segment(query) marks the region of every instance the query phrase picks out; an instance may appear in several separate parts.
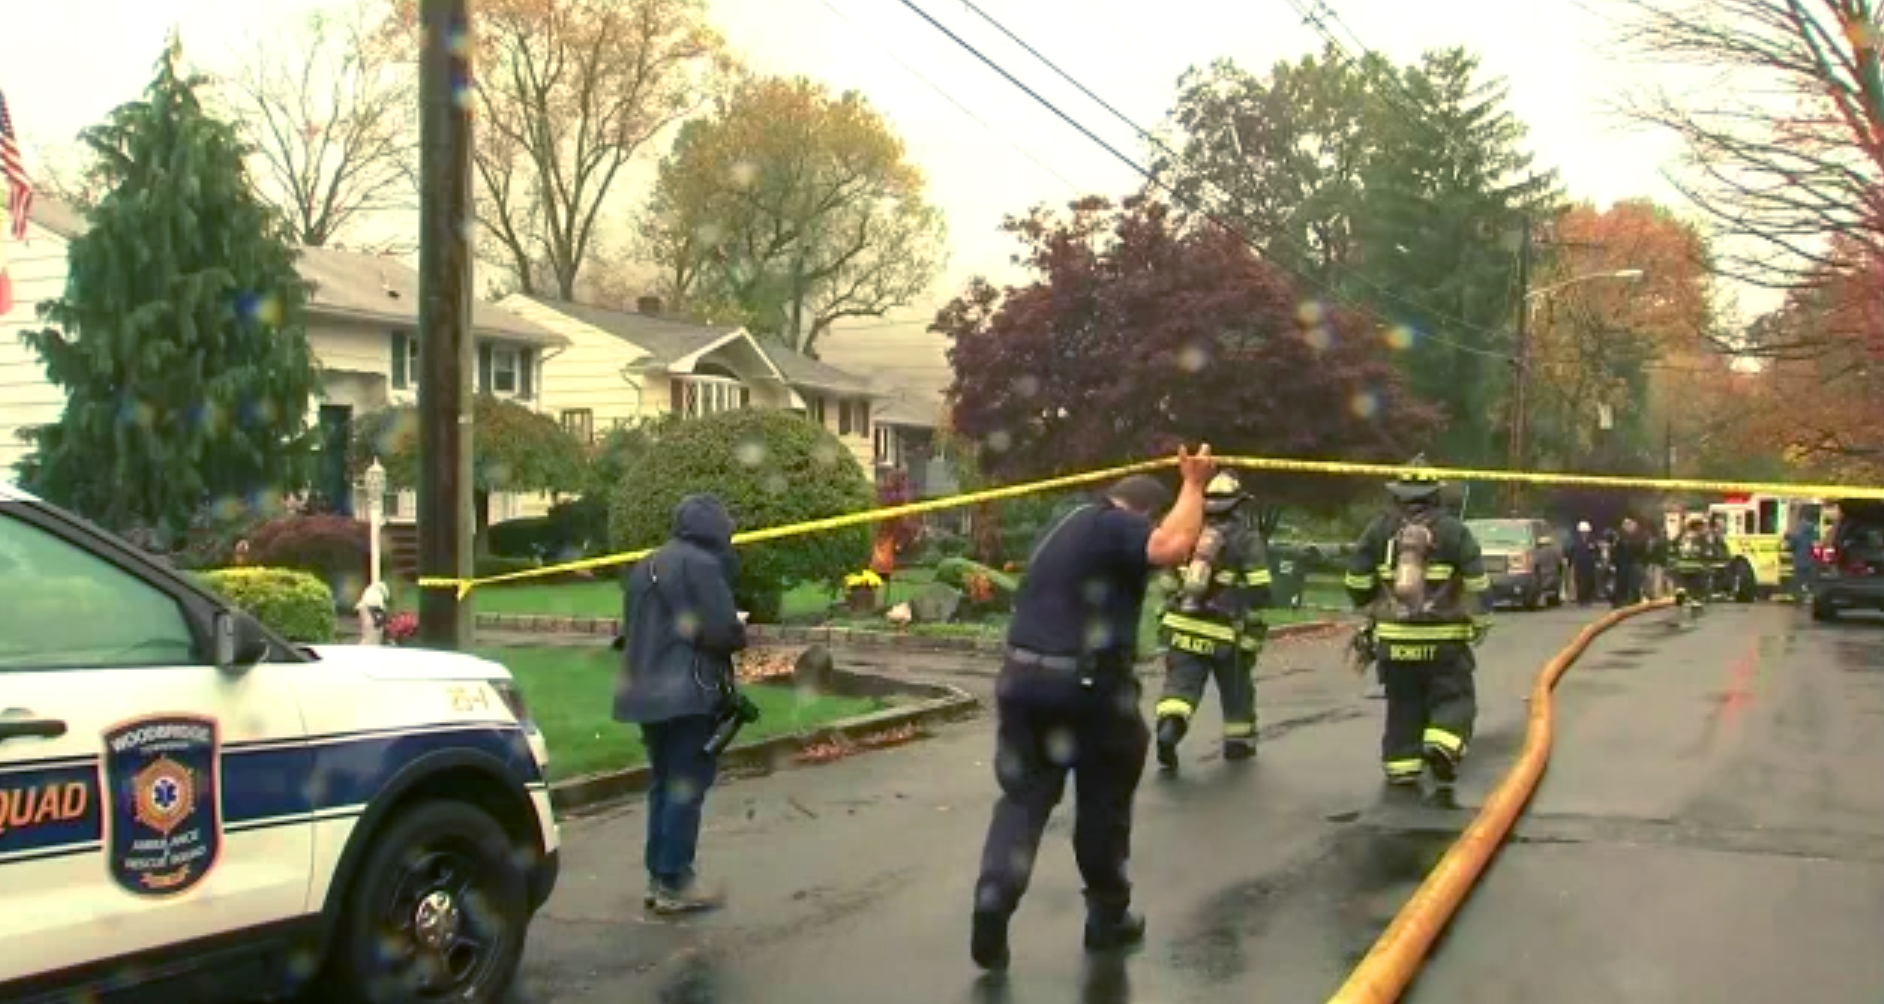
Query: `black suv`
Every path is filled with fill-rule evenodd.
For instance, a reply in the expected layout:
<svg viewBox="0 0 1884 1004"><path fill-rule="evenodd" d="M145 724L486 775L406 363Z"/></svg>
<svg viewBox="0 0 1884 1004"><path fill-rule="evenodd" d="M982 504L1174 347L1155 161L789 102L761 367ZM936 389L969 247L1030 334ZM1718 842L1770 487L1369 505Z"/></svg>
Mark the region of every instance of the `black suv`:
<svg viewBox="0 0 1884 1004"><path fill-rule="evenodd" d="M1821 547L1816 555L1818 569L1812 588L1812 617L1822 621L1835 619L1842 609L1864 609L1884 612L1884 500L1847 500L1838 503L1840 517L1834 528L1830 543Z"/></svg>

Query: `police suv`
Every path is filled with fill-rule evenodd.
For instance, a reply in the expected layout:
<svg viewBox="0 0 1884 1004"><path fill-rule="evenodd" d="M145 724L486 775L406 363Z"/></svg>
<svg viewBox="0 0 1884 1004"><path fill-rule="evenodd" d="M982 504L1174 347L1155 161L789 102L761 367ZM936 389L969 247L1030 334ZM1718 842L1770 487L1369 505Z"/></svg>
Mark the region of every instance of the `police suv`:
<svg viewBox="0 0 1884 1004"><path fill-rule="evenodd" d="M0 1001L159 999L198 1002L277 999L303 993L328 1002L493 1001L502 996L519 963L528 924L557 879L559 838L545 780L547 750L505 668L470 656L408 649L293 645L136 547L13 488L0 484Z"/></svg>

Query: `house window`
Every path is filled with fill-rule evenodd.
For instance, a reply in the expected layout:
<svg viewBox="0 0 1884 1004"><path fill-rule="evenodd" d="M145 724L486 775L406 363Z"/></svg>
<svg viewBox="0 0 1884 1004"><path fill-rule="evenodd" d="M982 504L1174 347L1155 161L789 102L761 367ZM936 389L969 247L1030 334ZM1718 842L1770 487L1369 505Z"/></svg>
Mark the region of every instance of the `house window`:
<svg viewBox="0 0 1884 1004"><path fill-rule="evenodd" d="M389 519L395 519L400 517L400 507L401 493L397 491L389 491L383 494L381 502L381 517Z"/></svg>
<svg viewBox="0 0 1884 1004"><path fill-rule="evenodd" d="M686 417L695 417L747 407L750 401L750 389L738 381L722 377L693 375L672 378L670 407L674 413Z"/></svg>
<svg viewBox="0 0 1884 1004"><path fill-rule="evenodd" d="M806 398L806 415L813 423L820 427L824 427L826 423L825 399L821 396L809 394Z"/></svg>
<svg viewBox="0 0 1884 1004"><path fill-rule="evenodd" d="M419 381L419 339L414 333L395 331L390 334L391 353L390 368L390 384L393 389L406 389L416 386Z"/></svg>
<svg viewBox="0 0 1884 1004"><path fill-rule="evenodd" d="M594 417L591 409L575 409L561 411L561 426L580 442L587 444L592 442L594 437Z"/></svg>
<svg viewBox="0 0 1884 1004"><path fill-rule="evenodd" d="M495 392L515 394L519 387L519 353L513 349L497 349L492 354L492 385Z"/></svg>
<svg viewBox="0 0 1884 1004"><path fill-rule="evenodd" d="M847 401L840 401L839 414L839 434L846 435L868 436L870 432L869 417L869 406L867 401Z"/></svg>
<svg viewBox="0 0 1884 1004"><path fill-rule="evenodd" d="M878 426L874 431L874 454L876 464L884 466L901 466L902 462L901 452L899 448L901 444L892 427L888 426Z"/></svg>

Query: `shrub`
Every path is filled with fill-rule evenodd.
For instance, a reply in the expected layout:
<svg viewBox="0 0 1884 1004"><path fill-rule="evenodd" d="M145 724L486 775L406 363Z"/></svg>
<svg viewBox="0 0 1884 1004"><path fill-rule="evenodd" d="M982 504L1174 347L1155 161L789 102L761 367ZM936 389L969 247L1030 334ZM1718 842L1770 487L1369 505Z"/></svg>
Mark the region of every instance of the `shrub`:
<svg viewBox="0 0 1884 1004"><path fill-rule="evenodd" d="M676 423L627 461L612 494L609 523L612 546L621 551L660 545L669 536L673 508L688 494L713 493L725 503L741 529L759 529L869 509L873 497L867 477L853 455L831 433L791 412L771 409L741 409ZM785 591L803 582L830 583L865 565L870 557L871 528L860 526L742 547L740 551L741 577L735 592L754 622L776 622Z"/></svg>
<svg viewBox="0 0 1884 1004"><path fill-rule="evenodd" d="M251 538L259 528L280 515L279 503L268 507L271 512L234 498L203 506L193 516L172 559L178 567L186 569L211 569L229 565L235 562L235 548L238 541Z"/></svg>
<svg viewBox="0 0 1884 1004"><path fill-rule="evenodd" d="M206 586L290 640L307 643L324 643L334 640L336 625L333 594L327 585L313 575L294 569L259 567L242 567L212 570L199 573L199 578Z"/></svg>
<svg viewBox="0 0 1884 1004"><path fill-rule="evenodd" d="M271 568L299 570L316 576L328 586L338 600L348 601L356 597L366 584L370 551L370 532L367 524L348 517L335 515L290 516L271 521L257 528L250 538L250 561L253 565Z"/></svg>
<svg viewBox="0 0 1884 1004"><path fill-rule="evenodd" d="M960 589L971 606L982 612L1002 612L1011 608L1013 597L1019 586L1017 577L965 558L950 558L937 565L936 574L937 580Z"/></svg>

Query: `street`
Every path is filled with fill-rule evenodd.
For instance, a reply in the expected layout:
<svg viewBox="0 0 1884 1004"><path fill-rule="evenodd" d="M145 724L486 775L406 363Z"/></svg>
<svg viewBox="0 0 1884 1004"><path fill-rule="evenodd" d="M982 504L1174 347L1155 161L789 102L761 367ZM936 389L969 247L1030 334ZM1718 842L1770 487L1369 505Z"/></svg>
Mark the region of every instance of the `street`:
<svg viewBox="0 0 1884 1004"><path fill-rule="evenodd" d="M1014 931L1015 966L1003 980L979 979L966 954L969 891L993 793L990 722L970 721L911 746L723 786L712 797L702 863L734 896L725 912L676 923L642 916L639 807L566 822L564 880L534 928L519 999L535 1004L652 1000L668 1004L835 1001L1325 1001L1437 858L1518 749L1531 676L1591 615L1577 609L1506 615L1480 652L1481 723L1456 810L1383 805L1376 761L1380 702L1363 699L1336 637L1272 645L1261 666L1263 753L1255 765L1227 765L1214 754L1214 707L1200 721L1177 779L1148 774L1139 799L1134 878L1151 926L1146 949L1126 959L1088 963L1078 943L1083 906L1069 848L1070 809L1057 814ZM1770 1001L1873 1001L1884 991L1884 962L1871 950L1884 909L1884 747L1868 729L1884 711L1884 631L1866 623L1821 627L1787 606L1715 607L1697 627L1676 626L1666 611L1635 619L1600 639L1560 684L1557 752L1530 811L1406 999L1417 1001ZM992 663L978 669L956 657L910 657L908 671L986 691Z"/></svg>

